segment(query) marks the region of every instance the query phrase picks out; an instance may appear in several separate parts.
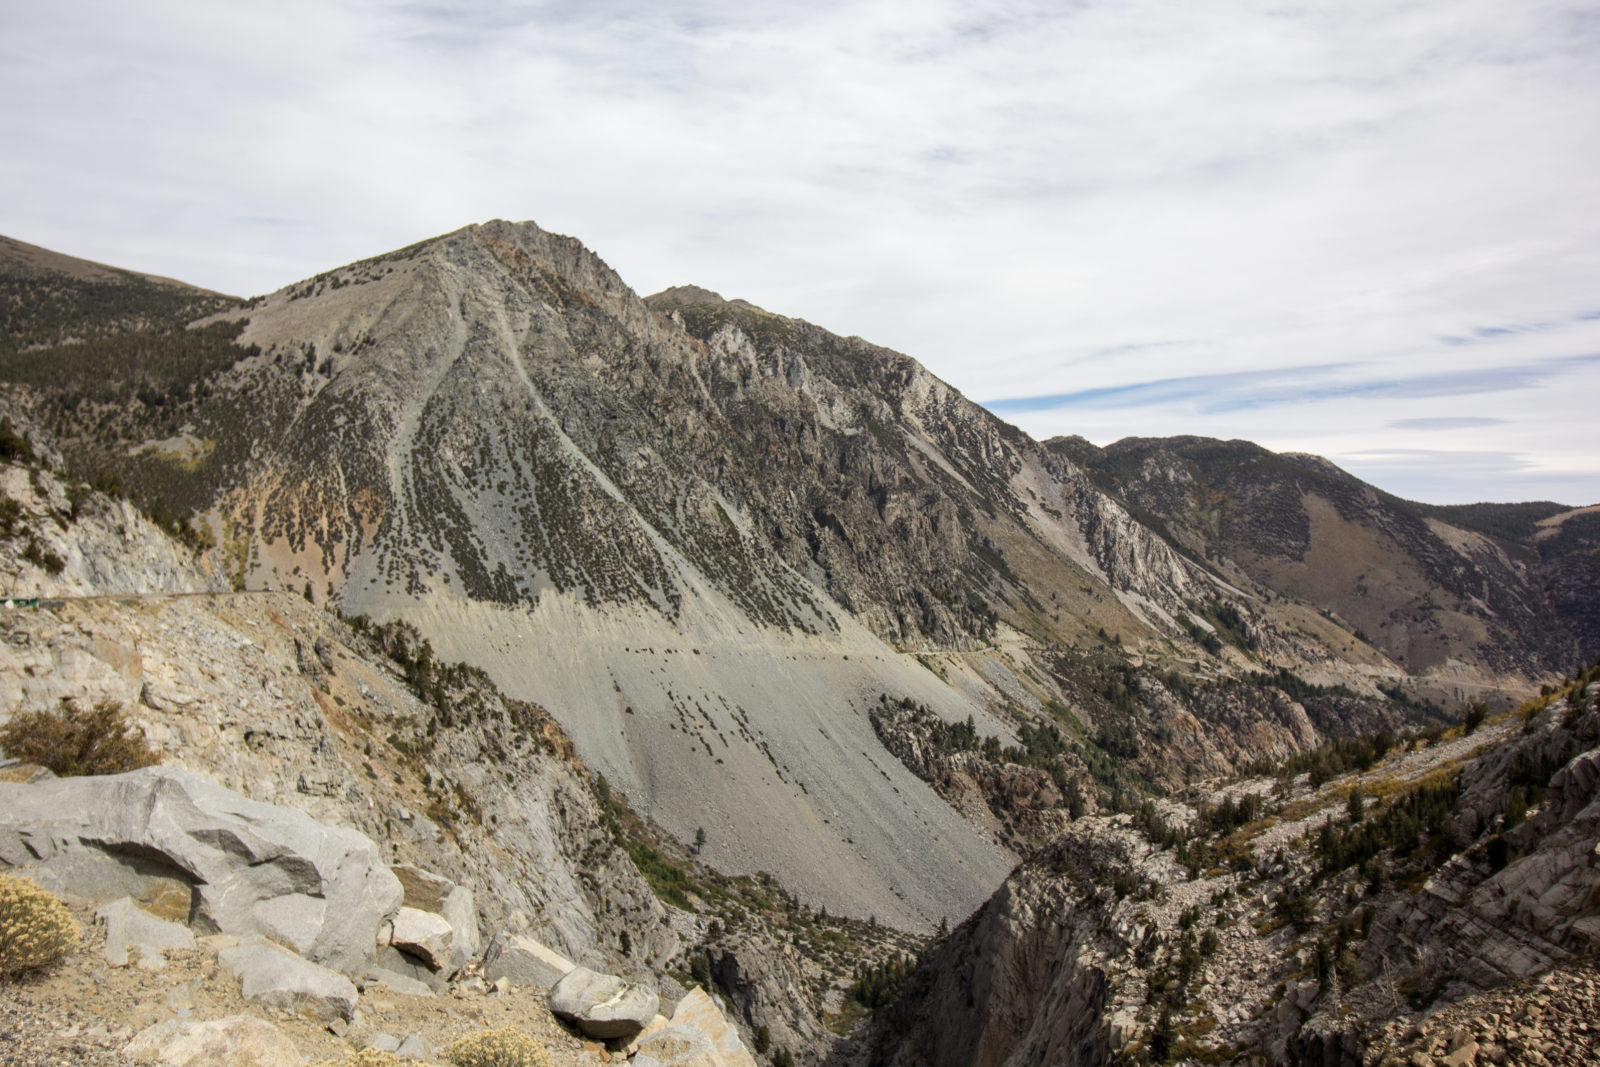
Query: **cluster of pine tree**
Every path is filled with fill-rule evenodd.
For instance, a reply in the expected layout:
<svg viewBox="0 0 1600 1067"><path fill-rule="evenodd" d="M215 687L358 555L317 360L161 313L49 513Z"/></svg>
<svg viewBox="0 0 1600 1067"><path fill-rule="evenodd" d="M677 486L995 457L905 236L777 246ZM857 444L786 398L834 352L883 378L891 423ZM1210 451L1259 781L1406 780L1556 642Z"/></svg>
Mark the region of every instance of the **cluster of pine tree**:
<svg viewBox="0 0 1600 1067"><path fill-rule="evenodd" d="M1363 806L1352 803L1348 811L1352 817L1342 828L1331 820L1323 824L1316 846L1324 875L1331 875L1368 862L1389 849L1397 856L1406 856L1419 848L1422 834L1427 832L1440 859L1446 858L1466 845L1462 832L1450 818L1459 801L1459 784L1453 779L1442 781L1423 781L1385 807L1376 817L1366 818Z"/></svg>
<svg viewBox="0 0 1600 1067"><path fill-rule="evenodd" d="M907 956L875 965L861 965L856 968L855 979L847 994L849 999L872 1011L877 1011L894 1001L899 995L916 966L916 961Z"/></svg>

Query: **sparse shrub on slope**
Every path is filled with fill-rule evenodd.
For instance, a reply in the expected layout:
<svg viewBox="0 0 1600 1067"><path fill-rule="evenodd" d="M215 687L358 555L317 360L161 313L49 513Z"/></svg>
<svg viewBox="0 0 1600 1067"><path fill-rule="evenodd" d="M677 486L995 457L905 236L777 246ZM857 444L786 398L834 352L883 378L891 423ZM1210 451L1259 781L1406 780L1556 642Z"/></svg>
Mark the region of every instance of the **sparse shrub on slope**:
<svg viewBox="0 0 1600 1067"><path fill-rule="evenodd" d="M314 1067L402 1067L403 1062L393 1053L372 1048L366 1048L337 1060L323 1060Z"/></svg>
<svg viewBox="0 0 1600 1067"><path fill-rule="evenodd" d="M458 1039L446 1050L444 1058L456 1067L549 1067L551 1060L544 1048L526 1035L512 1027L499 1030L482 1032Z"/></svg>
<svg viewBox="0 0 1600 1067"><path fill-rule="evenodd" d="M0 751L13 758L45 767L61 777L118 774L158 763L160 755L148 747L140 733L125 718L120 701L103 700L87 711L66 699L59 710L19 713L0 729Z"/></svg>
<svg viewBox="0 0 1600 1067"><path fill-rule="evenodd" d="M0 875L0 977L7 977L50 965L62 957L79 942L79 931L67 908L51 893L22 878Z"/></svg>

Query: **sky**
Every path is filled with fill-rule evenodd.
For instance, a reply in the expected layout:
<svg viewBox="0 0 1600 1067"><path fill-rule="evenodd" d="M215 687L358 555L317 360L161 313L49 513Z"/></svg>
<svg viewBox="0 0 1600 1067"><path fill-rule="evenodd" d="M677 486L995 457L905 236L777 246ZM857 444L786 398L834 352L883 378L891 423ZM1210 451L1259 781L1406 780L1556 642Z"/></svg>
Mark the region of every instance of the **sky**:
<svg viewBox="0 0 1600 1067"><path fill-rule="evenodd" d="M642 294L690 282L911 354L963 392L1039 438L1076 432L1101 445L1126 436L1208 435L1323 455L1392 493L1435 503L1548 499L1579 505L1600 500L1600 7L1591 0L1336 0L1332 2L816 2L389 3L372 0L4 4L0 24L0 233L56 250L246 296L477 221L523 218L582 239Z"/></svg>

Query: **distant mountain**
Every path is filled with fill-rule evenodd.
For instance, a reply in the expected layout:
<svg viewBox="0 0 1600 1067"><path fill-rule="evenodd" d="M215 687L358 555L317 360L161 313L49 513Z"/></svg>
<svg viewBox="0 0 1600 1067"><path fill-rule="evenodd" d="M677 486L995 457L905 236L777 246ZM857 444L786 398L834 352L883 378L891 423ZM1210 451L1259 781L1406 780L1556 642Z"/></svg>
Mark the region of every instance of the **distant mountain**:
<svg viewBox="0 0 1600 1067"><path fill-rule="evenodd" d="M976 907L1015 862L984 819L966 821L874 731L870 714L885 701L907 702L945 723L965 724L995 767L1010 749L1061 785L1074 778L1092 803L1124 790L1162 791L1359 731L1441 717L1472 697L1507 706L1572 666L1584 622L1536 577L1542 551L1394 500L1314 457L1277 456L1244 442L1038 442L963 397L908 356L688 285L642 299L580 242L523 223L489 222L320 274L247 304L115 272L102 299L37 258L7 269L14 297L0 379L55 434L78 476L121 489L174 527L190 516L216 540L209 559L237 585L292 587L347 613L411 621L441 656L482 666L508 695L547 706L573 736L585 761L683 842L706 830L705 858L729 871L767 871L832 910L925 930ZM1578 514L1530 535L1542 546L1586 527Z"/></svg>
<svg viewBox="0 0 1600 1067"><path fill-rule="evenodd" d="M1099 486L1124 502L1173 544L1204 558L1228 560L1264 586L1330 610L1413 673L1445 678L1463 667L1501 674L1565 671L1600 654L1600 514L1553 503L1435 506L1405 501L1361 481L1322 458L1300 454L1275 454L1249 442L1178 436L1164 439L1127 438L1101 450L1080 438L1055 438L1046 446L1082 466Z"/></svg>

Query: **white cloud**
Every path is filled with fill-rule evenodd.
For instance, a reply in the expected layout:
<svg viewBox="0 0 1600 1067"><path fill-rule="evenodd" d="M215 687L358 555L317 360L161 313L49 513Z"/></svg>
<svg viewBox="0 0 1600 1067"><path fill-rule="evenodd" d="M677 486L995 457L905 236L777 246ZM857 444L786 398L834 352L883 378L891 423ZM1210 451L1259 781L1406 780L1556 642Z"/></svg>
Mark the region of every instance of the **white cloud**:
<svg viewBox="0 0 1600 1067"><path fill-rule="evenodd" d="M1520 455L1523 468L1481 467L1497 490L1518 498L1540 471L1558 471L1573 501L1600 499L1600 453L1578 396L1594 396L1595 371L1574 363L1504 393L1377 395L1358 383L1462 381L1600 351L1600 299L1592 284L1600 254L1600 47L1600 22L1586 2L1450 0L1179 4L1164 3L500 4L434 6L371 2L127 5L65 1L11 7L1 36L0 233L246 295L476 220L525 217L584 239L644 293L688 280L912 353L978 400L1109 391L1118 405L1045 408L1010 415L1033 433L1079 432L1098 440L1183 430L1339 455L1411 446L1417 419L1498 419L1428 434L1470 433L1475 451ZM1153 386L1186 379L1223 383L1222 394L1178 398ZM1432 500L1459 489L1422 473L1409 491ZM1316 396L1294 389L1296 373L1314 384L1350 387Z"/></svg>

